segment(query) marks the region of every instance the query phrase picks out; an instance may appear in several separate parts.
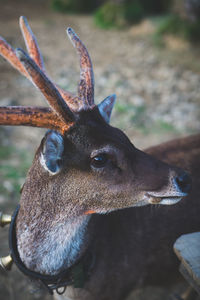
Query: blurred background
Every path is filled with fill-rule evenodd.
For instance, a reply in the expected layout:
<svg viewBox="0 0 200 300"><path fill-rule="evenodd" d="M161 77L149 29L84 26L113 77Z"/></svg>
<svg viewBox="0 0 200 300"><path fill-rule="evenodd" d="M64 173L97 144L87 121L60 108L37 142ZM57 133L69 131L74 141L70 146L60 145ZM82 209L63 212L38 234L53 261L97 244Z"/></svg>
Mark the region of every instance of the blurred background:
<svg viewBox="0 0 200 300"><path fill-rule="evenodd" d="M79 78L79 60L74 49L66 36L65 29L69 26L75 30L87 47L93 62L95 78L95 100L97 104L110 94L116 93L117 101L112 115L111 124L124 130L134 144L141 149L175 138L197 133L200 128L200 0L76 0L0 0L0 35L6 39L14 48L19 47L25 48L18 24L19 15L25 15L36 36L43 55L47 72L54 81L65 89L76 93L77 85ZM0 209L7 213L12 213L20 197L19 191L31 162L45 130L25 127L5 127L1 126L0 134ZM31 84L31 83L10 66L5 60L0 57L0 97L1 105L46 105L43 96ZM52 299L41 292L28 293L34 289L14 267L11 273L0 272L0 299ZM168 299L174 291L151 287L136 291L130 295L129 300L162 299ZM7 255L8 251L7 234L7 229L1 229L0 234L0 255ZM183 288L175 286L175 292Z"/></svg>

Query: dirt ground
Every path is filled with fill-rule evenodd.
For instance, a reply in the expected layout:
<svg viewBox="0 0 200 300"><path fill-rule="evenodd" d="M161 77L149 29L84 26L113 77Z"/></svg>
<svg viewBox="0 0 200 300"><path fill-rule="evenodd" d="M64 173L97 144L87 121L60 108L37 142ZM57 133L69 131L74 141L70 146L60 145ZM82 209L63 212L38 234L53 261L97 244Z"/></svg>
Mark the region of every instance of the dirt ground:
<svg viewBox="0 0 200 300"><path fill-rule="evenodd" d="M96 28L91 16L64 15L50 10L47 1L10 1L0 1L0 34L15 48L24 46L18 25L18 19L20 15L25 15L28 19L33 31L36 35L43 55L47 72L51 78L61 86L70 91L76 93L77 84L79 76L79 65L77 56L65 33L66 27L70 26L77 32L88 48L93 62L95 77L95 86L96 104L110 94L116 93L118 99L111 123L123 129L138 148L144 148L174 138L199 132L200 126L200 47L192 46L186 42L170 36L164 39L165 46L161 48L155 45L154 36L155 27L153 20L147 20L137 26L120 31L116 30L106 31ZM41 129L16 127L16 128L3 127L0 132L0 145L5 152L0 152L1 169L0 180L3 187L0 191L0 208L6 212L11 212L19 200L18 185L23 183L25 171L30 164L34 153L45 131ZM45 105L45 101L39 92L22 76L10 66L7 62L0 58L0 93L1 105ZM21 299L52 299L42 292L33 291L32 285L13 267L13 271L7 274L0 269L0 299L16 300ZM173 299L172 294L182 292L187 285L182 285L170 288L151 287L133 292L127 300L163 300ZM1 229L0 234L0 255L7 255L7 229ZM17 179L7 173L7 169L11 170L22 167L25 159L27 163ZM14 189L12 184L17 183L18 188Z"/></svg>

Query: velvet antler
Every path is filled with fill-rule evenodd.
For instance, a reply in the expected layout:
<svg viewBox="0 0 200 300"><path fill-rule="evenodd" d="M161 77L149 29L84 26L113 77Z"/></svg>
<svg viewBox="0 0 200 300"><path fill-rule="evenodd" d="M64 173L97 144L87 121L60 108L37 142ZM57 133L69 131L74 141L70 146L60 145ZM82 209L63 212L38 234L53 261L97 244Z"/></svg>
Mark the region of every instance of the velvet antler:
<svg viewBox="0 0 200 300"><path fill-rule="evenodd" d="M40 68L44 71L45 71L44 65L43 58L40 51L37 41L30 27L26 18L22 16L21 16L19 20L20 28L22 32L26 46L28 52L30 56Z"/></svg>
<svg viewBox="0 0 200 300"><path fill-rule="evenodd" d="M20 18L20 26L25 42L27 50L30 56L41 69L45 72L45 69L42 55L39 48L36 38L33 33L30 27L26 18L22 16ZM73 110L78 110L80 105L77 97L73 95L69 92L64 90L57 86L56 86L60 93L63 98Z"/></svg>
<svg viewBox="0 0 200 300"><path fill-rule="evenodd" d="M0 107L0 125L24 125L49 128L58 130L62 132L68 130L75 121L75 115L73 111L90 108L94 105L94 89L92 64L86 48L76 34L69 28L67 32L73 44L76 48L80 56L80 66L81 70L80 75L80 81L78 91L78 97L74 96L69 92L63 90L52 82L49 79L46 75L43 59L37 43L37 41L25 17L20 17L20 26L29 55L20 49L14 50L4 39L0 37L0 53L8 62L36 85L41 91L47 100L52 109L41 107Z"/></svg>
<svg viewBox="0 0 200 300"><path fill-rule="evenodd" d="M69 108L67 104L64 100L55 86L47 77L44 73L30 57L21 49L17 49L16 52L17 56L25 68L32 80L35 84L41 91L47 100L49 104L62 120L64 122L73 121L75 120L74 115Z"/></svg>
<svg viewBox="0 0 200 300"><path fill-rule="evenodd" d="M80 76L80 80L78 88L78 96L81 100L83 102L83 106L86 107L92 107L94 104L94 80L92 63L88 52L85 46L76 34L72 29L73 28L67 28L67 33L73 45L76 49L80 57L80 71L81 69Z"/></svg>
<svg viewBox="0 0 200 300"><path fill-rule="evenodd" d="M50 108L42 107L31 107L13 106L7 107L0 107L0 125L20 125L37 127L53 129L55 130L62 131L63 129L67 130L68 128L66 124L60 122L60 119L55 113L54 114Z"/></svg>

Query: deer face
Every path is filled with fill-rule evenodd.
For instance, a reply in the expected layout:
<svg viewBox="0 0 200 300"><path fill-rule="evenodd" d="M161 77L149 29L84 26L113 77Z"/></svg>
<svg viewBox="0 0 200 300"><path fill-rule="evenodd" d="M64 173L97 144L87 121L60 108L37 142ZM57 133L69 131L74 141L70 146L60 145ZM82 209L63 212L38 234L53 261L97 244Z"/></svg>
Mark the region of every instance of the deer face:
<svg viewBox="0 0 200 300"><path fill-rule="evenodd" d="M57 194L57 198L61 199L61 206L64 207L63 201L70 201L74 206L78 205L80 213L94 212L99 213L106 213L121 208L150 204L173 204L179 201L182 197L186 195L190 187L190 180L186 173L176 168L171 167L164 163L159 161L154 158L135 148L125 134L120 130L109 125L99 113L99 109L96 107L91 110L80 112L77 124L64 136L54 132L48 132L42 144L38 157L43 170L41 174L41 181L44 176L51 182L52 189L56 189L62 181L62 187Z"/></svg>

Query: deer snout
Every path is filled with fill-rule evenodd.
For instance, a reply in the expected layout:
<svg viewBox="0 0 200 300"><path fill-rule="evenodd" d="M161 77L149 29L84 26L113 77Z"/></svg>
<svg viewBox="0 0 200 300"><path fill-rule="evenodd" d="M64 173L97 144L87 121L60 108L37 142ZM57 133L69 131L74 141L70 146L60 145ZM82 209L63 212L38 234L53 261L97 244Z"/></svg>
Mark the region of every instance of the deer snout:
<svg viewBox="0 0 200 300"><path fill-rule="evenodd" d="M189 174L179 169L174 172L175 171L172 171L169 177L169 181L168 186L164 189L159 190L161 191L156 191L148 192L146 195L148 199L148 203L153 204L159 204L170 205L175 204L181 200L182 198L187 196L191 190L192 186L192 180Z"/></svg>
<svg viewBox="0 0 200 300"><path fill-rule="evenodd" d="M192 182L191 178L188 173L184 172L182 173L176 177L174 179L174 184L176 185L177 189L179 189L181 193L188 194L191 190L192 186Z"/></svg>

